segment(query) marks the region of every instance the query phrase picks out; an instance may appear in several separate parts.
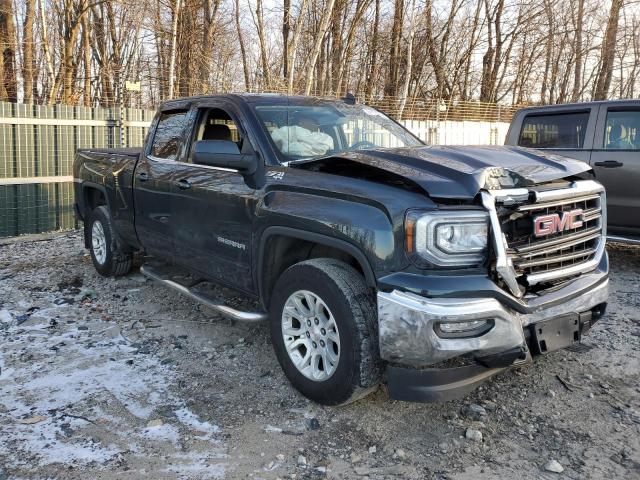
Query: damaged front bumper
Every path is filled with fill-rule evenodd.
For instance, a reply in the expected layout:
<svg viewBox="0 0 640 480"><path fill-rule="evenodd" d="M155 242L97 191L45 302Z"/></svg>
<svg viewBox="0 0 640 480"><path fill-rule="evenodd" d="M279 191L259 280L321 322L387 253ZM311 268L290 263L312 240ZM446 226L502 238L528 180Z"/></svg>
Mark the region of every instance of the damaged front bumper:
<svg viewBox="0 0 640 480"><path fill-rule="evenodd" d="M464 395L491 376L507 368L530 360L532 353L546 353L563 346L563 342L570 343L578 339L603 314L608 294L608 264L605 253L604 263L596 271L582 276L564 287L544 295L509 303L498 297L470 298L469 292L450 292L444 297L426 296L396 289L387 292L379 291L377 296L380 346L381 357L390 363L388 370L388 385L390 396L397 399L413 401L443 401ZM479 330L451 335L444 332L442 326L481 320ZM476 362L471 366L444 369L427 367L461 356L471 357ZM541 340L543 332L534 330L534 325L552 325L560 337L569 335L569 338L548 338ZM569 324L569 332L561 332L565 324Z"/></svg>

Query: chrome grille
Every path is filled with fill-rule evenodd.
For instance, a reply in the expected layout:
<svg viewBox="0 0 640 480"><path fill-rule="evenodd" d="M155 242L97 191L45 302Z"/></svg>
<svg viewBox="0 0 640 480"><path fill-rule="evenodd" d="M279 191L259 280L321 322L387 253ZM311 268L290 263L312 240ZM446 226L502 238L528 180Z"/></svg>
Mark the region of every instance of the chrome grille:
<svg viewBox="0 0 640 480"><path fill-rule="evenodd" d="M507 196L499 191L492 192L496 199L496 209L505 243L505 253L513 269L513 273L519 284L528 289L538 284L545 284L563 281L595 268L604 250L606 224L604 191L601 185L596 182L587 180L572 183L559 188L523 191L519 189L517 198ZM534 218L540 215L560 214L580 208L583 212L581 226L540 237L534 236L533 231Z"/></svg>

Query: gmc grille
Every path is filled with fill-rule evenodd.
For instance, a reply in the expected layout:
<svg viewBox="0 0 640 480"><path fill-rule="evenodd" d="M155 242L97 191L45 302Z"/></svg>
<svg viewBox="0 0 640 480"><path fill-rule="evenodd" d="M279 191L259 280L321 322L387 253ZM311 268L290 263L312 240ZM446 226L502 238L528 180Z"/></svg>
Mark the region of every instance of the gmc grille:
<svg viewBox="0 0 640 480"><path fill-rule="evenodd" d="M496 198L496 206L501 228L506 241L506 254L512 262L515 276L520 284L530 291L535 285L546 285L565 281L596 267L604 249L606 222L605 218L604 191L600 185L592 181L583 181L564 185L560 188L556 187L550 190L543 187L533 187L525 199L509 202ZM563 214L577 209L582 210L582 224L574 228L561 229L548 235L534 236L534 219L537 217L557 214L561 219Z"/></svg>

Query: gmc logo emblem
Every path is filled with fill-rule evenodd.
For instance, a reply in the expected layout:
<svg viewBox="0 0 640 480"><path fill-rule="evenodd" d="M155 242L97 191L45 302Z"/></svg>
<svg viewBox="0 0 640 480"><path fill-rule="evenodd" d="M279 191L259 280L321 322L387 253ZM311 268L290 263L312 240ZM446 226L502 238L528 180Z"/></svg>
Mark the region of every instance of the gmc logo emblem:
<svg viewBox="0 0 640 480"><path fill-rule="evenodd" d="M534 217L534 235L537 237L544 236L563 231L578 228L583 225L583 209L576 209L570 211L544 215Z"/></svg>

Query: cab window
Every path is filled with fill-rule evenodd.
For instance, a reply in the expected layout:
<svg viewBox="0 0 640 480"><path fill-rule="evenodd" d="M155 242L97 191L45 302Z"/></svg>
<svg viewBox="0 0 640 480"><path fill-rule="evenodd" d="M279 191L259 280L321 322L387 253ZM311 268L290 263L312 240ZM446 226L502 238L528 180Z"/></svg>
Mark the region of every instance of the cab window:
<svg viewBox="0 0 640 480"><path fill-rule="evenodd" d="M518 142L518 146L533 148L562 148L579 149L583 148L585 135L590 113L587 110L582 112L572 112L568 113L527 115L524 119Z"/></svg>
<svg viewBox="0 0 640 480"><path fill-rule="evenodd" d="M614 150L636 150L640 149L640 111L608 111L606 119L604 137L604 148Z"/></svg>
<svg viewBox="0 0 640 480"><path fill-rule="evenodd" d="M188 123L187 115L188 111L184 110L162 112L155 131L150 153L151 156L164 159L172 160L176 160L183 138L184 130Z"/></svg>
<svg viewBox="0 0 640 480"><path fill-rule="evenodd" d="M206 109L200 109L198 117L199 119L192 145L199 141L206 140L223 140L232 141L236 143L242 152L243 141L242 137L235 122L227 112L218 108L208 108Z"/></svg>

